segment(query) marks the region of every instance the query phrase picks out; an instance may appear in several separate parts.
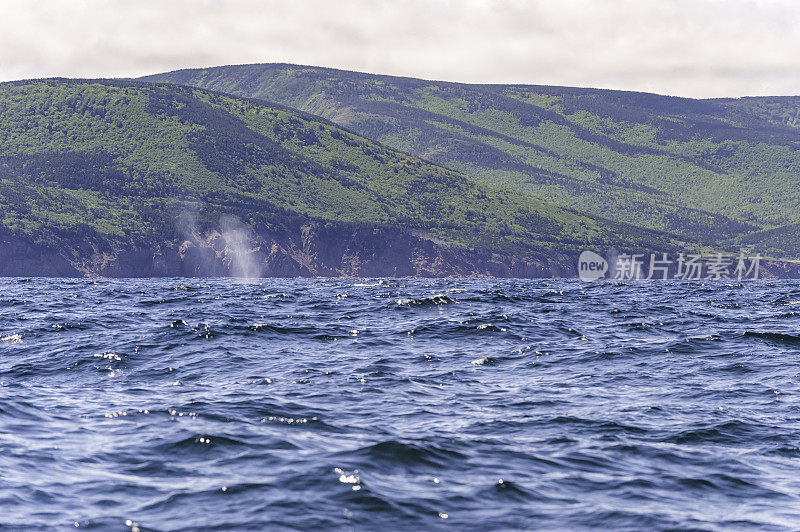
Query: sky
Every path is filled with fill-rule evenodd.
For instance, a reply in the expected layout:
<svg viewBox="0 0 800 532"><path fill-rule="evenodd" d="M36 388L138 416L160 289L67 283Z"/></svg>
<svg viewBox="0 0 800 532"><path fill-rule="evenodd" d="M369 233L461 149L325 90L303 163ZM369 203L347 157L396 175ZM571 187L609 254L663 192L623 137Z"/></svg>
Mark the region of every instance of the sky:
<svg viewBox="0 0 800 532"><path fill-rule="evenodd" d="M0 81L41 77L132 77L182 68L251 63L284 62L449 81L493 83L523 83L613 88L694 97L761 95L800 95L800 4L794 0L280 0L0 0Z"/></svg>

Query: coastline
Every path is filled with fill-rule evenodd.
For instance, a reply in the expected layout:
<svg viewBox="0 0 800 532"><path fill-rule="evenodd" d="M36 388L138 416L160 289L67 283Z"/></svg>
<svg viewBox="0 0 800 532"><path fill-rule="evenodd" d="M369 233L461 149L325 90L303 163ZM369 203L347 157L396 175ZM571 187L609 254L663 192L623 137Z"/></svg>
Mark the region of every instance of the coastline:
<svg viewBox="0 0 800 532"><path fill-rule="evenodd" d="M567 254L548 257L543 255L525 260L488 251L467 249L403 229L382 227L339 227L329 224L318 224L279 232L232 236L215 230L161 243L133 243L115 250L99 250L91 246L68 250L43 246L11 237L0 238L0 277L90 277L113 278L170 277L282 277L423 277L532 278L575 277L575 257Z"/></svg>
<svg viewBox="0 0 800 532"><path fill-rule="evenodd" d="M7 235L0 237L0 277L106 278L219 277L262 278L358 278L391 277L446 278L577 278L577 253L542 254L524 259L485 250L466 249L416 231L385 227L353 227L317 224L273 233L237 234L232 235L216 230L158 243L133 243L111 250L89 245L68 249L38 245L28 240ZM800 279L800 261L765 259L761 262L760 279Z"/></svg>

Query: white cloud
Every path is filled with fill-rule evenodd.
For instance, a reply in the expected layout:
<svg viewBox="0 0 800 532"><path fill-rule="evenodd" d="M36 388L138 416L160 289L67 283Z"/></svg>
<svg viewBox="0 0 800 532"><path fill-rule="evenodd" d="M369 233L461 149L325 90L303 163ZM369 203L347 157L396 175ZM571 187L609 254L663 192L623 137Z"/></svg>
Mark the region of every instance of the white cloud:
<svg viewBox="0 0 800 532"><path fill-rule="evenodd" d="M53 76L84 77L125 77L189 67L260 62L288 62L464 82L509 82L607 87L693 96L800 93L800 2L787 0L315 0L0 0L0 80Z"/></svg>

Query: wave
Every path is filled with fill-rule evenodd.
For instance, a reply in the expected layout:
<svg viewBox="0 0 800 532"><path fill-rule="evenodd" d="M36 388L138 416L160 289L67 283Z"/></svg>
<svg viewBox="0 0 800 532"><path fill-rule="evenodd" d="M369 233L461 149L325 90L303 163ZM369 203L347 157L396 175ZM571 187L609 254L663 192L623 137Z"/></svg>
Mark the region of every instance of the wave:
<svg viewBox="0 0 800 532"><path fill-rule="evenodd" d="M442 306L456 303L456 300L444 294L436 294L438 295L427 296L416 298L401 298L396 300L396 305L399 307L415 307Z"/></svg>
<svg viewBox="0 0 800 532"><path fill-rule="evenodd" d="M769 341L769 342L792 345L800 345L800 335L797 335L788 333L753 331L746 331L741 335L745 338L752 338Z"/></svg>
<svg viewBox="0 0 800 532"><path fill-rule="evenodd" d="M0 463L0 529L114 528L129 520L142 529L250 529L661 529L794 528L800 517L800 498L788 481L800 455L794 397L800 396L795 372L800 334L792 328L798 287L777 282L703 286L681 283L582 284L576 281L417 280L265 280L256 285L217 280L35 281L23 285L0 280L4 300L0 339ZM713 501L698 513L698 501Z"/></svg>

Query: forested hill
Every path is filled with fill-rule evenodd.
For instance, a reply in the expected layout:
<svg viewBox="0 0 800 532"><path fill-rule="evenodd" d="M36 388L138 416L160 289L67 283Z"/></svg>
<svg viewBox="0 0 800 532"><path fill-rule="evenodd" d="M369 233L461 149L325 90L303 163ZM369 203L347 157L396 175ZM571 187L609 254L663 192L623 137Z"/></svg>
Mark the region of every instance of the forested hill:
<svg viewBox="0 0 800 532"><path fill-rule="evenodd" d="M366 74L323 68L278 64L263 64L185 70L151 76L146 79L204 87L228 93L274 101L326 117L365 136L509 190L596 215L718 244L762 246L760 250L783 256L800 256L796 227L800 219L800 98L750 98L730 100L698 100L619 91L524 85L473 85ZM769 231L770 239L758 239L764 229Z"/></svg>
<svg viewBox="0 0 800 532"><path fill-rule="evenodd" d="M284 253L282 273L346 272L359 273L358 262L383 253L386 264L374 266L373 273L391 274L392 255L378 249L367 253L356 240L345 254L351 270L324 269L333 259L316 250L317 267L308 263L286 266L288 260L306 260L314 245L308 227L323 227L329 240L361 228L397 228L394 238L421 238L458 249L502 254L522 260L575 253L587 245L594 248L664 249L670 246L668 238L587 217L520 195L482 185L468 177L363 138L323 119L284 107L194 88L140 82L54 79L0 84L0 240L5 246L0 262L36 265L35 260L7 253L59 253L59 261L82 266L84 273L102 273L105 262L117 260L120 250L158 249L162 244L187 238L187 230L199 241L220 227L220 219L233 215L243 226L248 239L260 235L264 253ZM195 219L189 231L182 224L188 210ZM389 248L398 242L376 241L370 245ZM295 240L276 236L294 231L301 236Z"/></svg>

